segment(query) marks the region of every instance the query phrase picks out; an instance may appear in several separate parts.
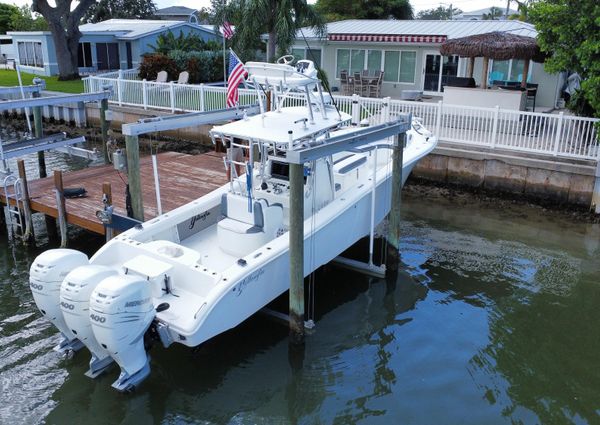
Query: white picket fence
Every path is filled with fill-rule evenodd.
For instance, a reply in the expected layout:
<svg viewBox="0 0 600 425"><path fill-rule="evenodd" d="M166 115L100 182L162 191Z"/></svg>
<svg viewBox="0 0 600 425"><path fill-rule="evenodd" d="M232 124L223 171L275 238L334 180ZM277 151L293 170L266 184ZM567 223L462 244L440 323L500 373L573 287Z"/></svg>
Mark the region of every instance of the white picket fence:
<svg viewBox="0 0 600 425"><path fill-rule="evenodd" d="M415 102L398 100L334 95L334 100L340 110L353 115L355 121L366 118L371 121L392 118L402 113L410 113L416 117L442 141L489 148L522 151L546 155L583 159L600 160L600 142L595 124L600 120L567 115L508 110L497 108L485 108L433 103ZM129 70L83 78L86 92L100 91L104 86L112 86L113 92L109 102L124 106L129 106L177 111L207 111L225 108L226 88L207 85L179 85L173 82L159 83L136 79L137 70ZM240 105L246 105L258 102L256 90L240 89ZM303 97L292 95L285 100L286 106L303 104Z"/></svg>

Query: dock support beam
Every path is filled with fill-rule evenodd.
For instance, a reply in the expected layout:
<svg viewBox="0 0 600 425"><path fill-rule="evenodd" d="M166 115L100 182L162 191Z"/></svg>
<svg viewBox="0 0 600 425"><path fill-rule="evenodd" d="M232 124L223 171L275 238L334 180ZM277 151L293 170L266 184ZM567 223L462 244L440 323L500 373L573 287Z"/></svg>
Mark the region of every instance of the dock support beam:
<svg viewBox="0 0 600 425"><path fill-rule="evenodd" d="M290 277L289 306L290 344L300 345L304 343L304 315L305 311L304 304L304 168L303 164L298 164L290 163L289 168L290 191L289 228Z"/></svg>
<svg viewBox="0 0 600 425"><path fill-rule="evenodd" d="M139 157L139 145L138 136L125 135L126 143L127 165L128 180L134 219L144 222L144 210L141 183Z"/></svg>
<svg viewBox="0 0 600 425"><path fill-rule="evenodd" d="M108 139L108 130L109 124L106 118L106 113L108 109L108 99L102 99L100 102L100 121L101 129L102 149L105 165L110 163L108 152L108 145L107 147Z"/></svg>
<svg viewBox="0 0 600 425"><path fill-rule="evenodd" d="M19 178L20 178L22 187L22 198L23 210L25 218L25 228L23 236L23 242L29 245L33 245L35 241L33 229L33 224L28 187L28 183L25 169L24 160L18 160L17 162Z"/></svg>
<svg viewBox="0 0 600 425"><path fill-rule="evenodd" d="M386 248L387 252L387 265L386 270L391 273L397 273L400 259L400 223L401 201L401 193L403 177L403 154L406 138L406 133L401 133L394 137L394 142L392 156L392 170L391 207L388 220L388 231Z"/></svg>
<svg viewBox="0 0 600 425"><path fill-rule="evenodd" d="M62 248L66 248L68 240L67 239L67 228L66 207L64 193L63 180L62 175L62 171L54 170L54 175L55 193L57 205L57 210L61 241L60 246Z"/></svg>

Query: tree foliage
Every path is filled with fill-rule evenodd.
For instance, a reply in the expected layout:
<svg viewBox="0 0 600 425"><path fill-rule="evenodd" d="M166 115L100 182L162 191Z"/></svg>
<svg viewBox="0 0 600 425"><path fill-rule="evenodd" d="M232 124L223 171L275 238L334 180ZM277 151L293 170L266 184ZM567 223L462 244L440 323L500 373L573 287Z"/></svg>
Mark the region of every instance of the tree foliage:
<svg viewBox="0 0 600 425"><path fill-rule="evenodd" d="M592 114L600 118L600 30L600 3L596 0L540 0L533 3L529 9L529 16L538 31L538 42L542 50L548 53L549 57L545 63L545 69L549 72L574 71L578 73L582 79L579 96L575 96L575 100L585 100L593 110Z"/></svg>
<svg viewBox="0 0 600 425"><path fill-rule="evenodd" d="M504 11L500 8L495 6L493 6L489 8L489 13L483 15L483 20L497 20L501 19L504 15Z"/></svg>
<svg viewBox="0 0 600 425"><path fill-rule="evenodd" d="M11 16L10 26L12 31L43 31L48 30L48 25L45 19L37 14L33 14L29 5L25 4L17 9Z"/></svg>
<svg viewBox="0 0 600 425"><path fill-rule="evenodd" d="M19 12L19 10L16 6L3 3L0 3L0 33L4 34L8 31L14 30L11 26L11 19L14 14Z"/></svg>
<svg viewBox="0 0 600 425"><path fill-rule="evenodd" d="M278 55L285 54L296 36L297 29L304 26L310 26L317 29L320 34L324 33L324 22L320 15L304 0L232 0L225 4L218 0L212 0L213 23L220 26L225 20L235 24L236 32L232 40L232 46L240 55L243 60L253 57L253 51L260 46L260 38L261 34L267 33L269 38L267 48L267 60L274 59L276 51Z"/></svg>
<svg viewBox="0 0 600 425"><path fill-rule="evenodd" d="M152 0L100 0L91 6L86 13L83 19L86 22L95 23L110 19L149 19L153 17L156 11L156 6Z"/></svg>
<svg viewBox="0 0 600 425"><path fill-rule="evenodd" d="M450 20L454 18L454 16L461 14L462 12L460 9L449 6L450 7L438 6L438 7L418 12L417 16L416 18L420 20Z"/></svg>
<svg viewBox="0 0 600 425"><path fill-rule="evenodd" d="M358 1L334 0L317 0L315 7L316 11L322 15L327 22L349 19L413 19L413 9L408 0L362 0Z"/></svg>
<svg viewBox="0 0 600 425"><path fill-rule="evenodd" d="M206 44L199 35L191 33L185 36L181 29L177 38L171 31L161 34L157 37L156 45L149 45L149 47L157 53L166 54L173 50L186 52L193 51L200 51L206 49Z"/></svg>

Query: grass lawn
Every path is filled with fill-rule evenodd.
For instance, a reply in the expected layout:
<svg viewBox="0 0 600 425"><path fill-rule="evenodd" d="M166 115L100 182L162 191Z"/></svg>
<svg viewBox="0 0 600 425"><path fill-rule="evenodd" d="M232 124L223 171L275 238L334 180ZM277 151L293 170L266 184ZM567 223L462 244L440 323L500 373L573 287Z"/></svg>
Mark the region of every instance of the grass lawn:
<svg viewBox="0 0 600 425"><path fill-rule="evenodd" d="M46 90L70 93L82 93L84 89L82 80L64 81L58 81L58 76L49 77L43 76L41 77L46 83ZM0 86L18 86L19 83L16 71L12 70L0 70ZM31 85L35 75L27 73L21 72L21 74L23 85Z"/></svg>

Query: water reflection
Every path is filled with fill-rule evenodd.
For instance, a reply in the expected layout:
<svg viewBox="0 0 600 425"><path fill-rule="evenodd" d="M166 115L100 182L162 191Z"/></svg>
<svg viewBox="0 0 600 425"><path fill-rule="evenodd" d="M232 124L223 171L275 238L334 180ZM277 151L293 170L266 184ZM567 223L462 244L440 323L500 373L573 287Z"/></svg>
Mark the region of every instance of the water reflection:
<svg viewBox="0 0 600 425"><path fill-rule="evenodd" d="M597 370L599 303L598 227L544 216L531 209L514 212L437 202L434 209L429 201L409 198L405 204L402 237L403 271L392 281L374 279L333 267L325 267L316 275L316 331L307 338L304 353L289 352L287 328L261 315L254 316L242 325L194 349L176 345L166 350L157 345L151 351L152 376L132 395L117 394L109 385L119 376L117 367L94 381L83 376L90 356L84 352L72 359L61 359L50 349L57 339L55 331L38 316L27 286L27 269L35 253L22 249L0 249L0 263L3 267L0 291L0 393L0 423L18 422L75 423L257 424L442 423L480 424L509 423L597 423L600 374ZM75 241L89 253L102 242L83 233ZM273 306L284 311L287 296Z"/></svg>

